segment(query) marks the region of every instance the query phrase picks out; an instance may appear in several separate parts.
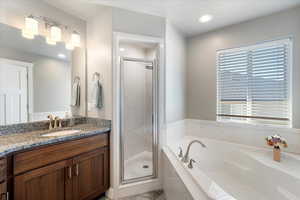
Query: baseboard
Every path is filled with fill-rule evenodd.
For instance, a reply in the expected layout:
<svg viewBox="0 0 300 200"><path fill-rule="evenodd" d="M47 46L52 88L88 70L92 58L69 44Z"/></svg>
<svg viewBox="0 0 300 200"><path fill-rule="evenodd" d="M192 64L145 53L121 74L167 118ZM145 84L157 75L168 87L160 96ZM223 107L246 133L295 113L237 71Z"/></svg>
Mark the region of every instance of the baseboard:
<svg viewBox="0 0 300 200"><path fill-rule="evenodd" d="M106 193L106 195L109 199L116 200L127 197L141 194L162 189L162 184L160 180L158 179L152 179L154 180L149 180L136 183L134 183L123 185L118 188L115 189L111 187Z"/></svg>

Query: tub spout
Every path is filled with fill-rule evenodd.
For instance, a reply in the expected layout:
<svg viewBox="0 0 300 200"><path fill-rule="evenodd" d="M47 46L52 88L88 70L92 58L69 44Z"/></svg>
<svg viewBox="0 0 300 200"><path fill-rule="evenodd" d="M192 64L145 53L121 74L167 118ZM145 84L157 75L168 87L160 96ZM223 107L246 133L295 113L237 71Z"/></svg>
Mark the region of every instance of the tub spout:
<svg viewBox="0 0 300 200"><path fill-rule="evenodd" d="M198 140L194 140L190 142L187 148L187 150L184 156L181 161L185 163L187 163L189 160L189 152L192 145L192 144L197 143L198 143L204 148L206 148L206 145L200 141Z"/></svg>

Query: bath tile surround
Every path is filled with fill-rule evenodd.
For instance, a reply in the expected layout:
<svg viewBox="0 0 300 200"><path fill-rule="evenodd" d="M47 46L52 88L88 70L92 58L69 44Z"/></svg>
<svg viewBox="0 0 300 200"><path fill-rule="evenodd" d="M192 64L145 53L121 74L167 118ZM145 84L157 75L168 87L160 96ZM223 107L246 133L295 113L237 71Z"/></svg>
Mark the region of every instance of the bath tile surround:
<svg viewBox="0 0 300 200"><path fill-rule="evenodd" d="M295 129L280 129L272 127L268 127L254 126L246 124L232 124L195 120L184 120L179 122L167 125L167 145L163 148L164 156L164 189L167 197L173 200L190 199L199 199L203 200L210 199L239 199L243 200L262 199L272 199L276 200L291 199L298 199L299 195L299 162L300 158L299 154L299 148L296 143L299 139L299 130ZM287 149L283 149L282 160L279 162L273 160L273 149L266 144L265 136L273 134L278 134L279 131L283 137L285 137L290 145ZM190 169L179 157L179 147L182 147L184 154L188 145L195 140L200 141L206 145L206 149L197 144L193 145L190 152L189 157L195 160L194 168ZM176 198L184 193L175 188L183 188L184 185L187 189L186 194L192 196L192 198ZM172 177L166 173L174 171L176 175ZM279 181L274 182L274 177ZM287 153L286 151L298 153Z"/></svg>
<svg viewBox="0 0 300 200"><path fill-rule="evenodd" d="M252 146L256 147L265 148L269 148L266 143L265 139L267 136L276 134L280 135L287 140L288 147L281 150L286 152L295 153L300 153L300 129L278 127L274 126L256 125L241 123L220 122L212 121L189 119L184 120L173 123L167 124L167 135L171 134L173 136L166 142L170 143L174 142L179 141L179 137L183 134L193 136L213 139Z"/></svg>

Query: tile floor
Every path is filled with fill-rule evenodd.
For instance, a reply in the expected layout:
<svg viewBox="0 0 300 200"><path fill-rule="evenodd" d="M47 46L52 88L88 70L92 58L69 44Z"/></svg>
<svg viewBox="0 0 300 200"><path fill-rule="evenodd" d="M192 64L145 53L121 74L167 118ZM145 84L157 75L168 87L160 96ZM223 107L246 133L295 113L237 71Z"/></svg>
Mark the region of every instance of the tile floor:
<svg viewBox="0 0 300 200"><path fill-rule="evenodd" d="M128 197L120 199L118 200L166 200L163 191L155 191L147 193L134 196L130 197ZM104 197L100 199L98 200L109 200L109 199Z"/></svg>

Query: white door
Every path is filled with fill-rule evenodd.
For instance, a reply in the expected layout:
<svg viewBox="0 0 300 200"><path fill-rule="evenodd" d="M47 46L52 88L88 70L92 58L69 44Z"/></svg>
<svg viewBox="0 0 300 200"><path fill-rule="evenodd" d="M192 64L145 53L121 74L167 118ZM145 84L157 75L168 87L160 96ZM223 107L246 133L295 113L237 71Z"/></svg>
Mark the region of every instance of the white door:
<svg viewBox="0 0 300 200"><path fill-rule="evenodd" d="M17 123L27 122L28 115L27 104L28 99L27 95L27 67L22 66L3 60L0 63L0 125L5 125Z"/></svg>

